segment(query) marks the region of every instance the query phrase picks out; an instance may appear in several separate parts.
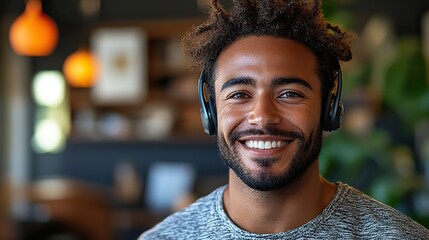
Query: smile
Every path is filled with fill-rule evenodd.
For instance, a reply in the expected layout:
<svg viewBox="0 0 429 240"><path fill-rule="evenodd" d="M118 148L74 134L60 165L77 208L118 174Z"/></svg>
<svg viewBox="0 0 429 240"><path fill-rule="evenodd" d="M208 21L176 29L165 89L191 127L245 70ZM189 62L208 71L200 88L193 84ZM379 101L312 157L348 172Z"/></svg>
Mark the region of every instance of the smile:
<svg viewBox="0 0 429 240"><path fill-rule="evenodd" d="M250 140L246 140L245 143L246 146L250 148L257 149L270 149L279 148L284 146L288 143L284 141L268 141Z"/></svg>

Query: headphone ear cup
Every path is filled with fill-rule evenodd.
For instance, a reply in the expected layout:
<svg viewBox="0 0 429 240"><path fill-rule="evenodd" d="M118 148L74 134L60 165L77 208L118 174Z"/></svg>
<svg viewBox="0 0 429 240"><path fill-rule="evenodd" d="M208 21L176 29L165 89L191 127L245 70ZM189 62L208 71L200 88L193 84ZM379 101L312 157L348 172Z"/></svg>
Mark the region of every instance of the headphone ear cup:
<svg viewBox="0 0 429 240"><path fill-rule="evenodd" d="M329 93L329 96L328 94L326 104L325 106L322 121L323 130L327 131L331 131L331 123L330 119L331 119L332 110L331 110L334 104L333 99L332 93Z"/></svg>
<svg viewBox="0 0 429 240"><path fill-rule="evenodd" d="M323 130L328 131L332 131L336 130L340 127L342 122L342 118L344 111L343 103L340 100L336 105L335 98L331 93L330 93L327 99L327 103L325 108L323 122Z"/></svg>
<svg viewBox="0 0 429 240"><path fill-rule="evenodd" d="M210 128L209 135L213 135L217 134L217 116L216 112L215 103L212 97L210 97L210 98L208 102L209 109L208 107L209 113L210 113L208 118L210 123Z"/></svg>
<svg viewBox="0 0 429 240"><path fill-rule="evenodd" d="M336 74L337 76L337 82L336 93L330 92L327 97L326 105L324 110L322 122L323 130L328 131L332 131L336 130L341 126L344 109L342 101L341 103L342 80L342 73L340 65L337 59L335 62L337 66Z"/></svg>
<svg viewBox="0 0 429 240"><path fill-rule="evenodd" d="M202 123L204 130L205 133L209 135L212 135L211 130L212 129L208 114L208 113L203 106L200 110L200 114Z"/></svg>
<svg viewBox="0 0 429 240"><path fill-rule="evenodd" d="M335 130L339 128L340 128L340 125L341 127L344 111L344 107L342 101L340 101L338 105L338 109L337 110L335 119L332 125L334 129L332 130Z"/></svg>
<svg viewBox="0 0 429 240"><path fill-rule="evenodd" d="M334 108L330 110L334 111L332 113L331 111L330 120L330 130L328 131L333 131L338 129L339 128L340 128L342 122L342 118L344 110L343 103L340 101L336 107L334 102Z"/></svg>
<svg viewBox="0 0 429 240"><path fill-rule="evenodd" d="M209 100L206 100L205 91L204 92L205 83L203 79L203 74L201 74L198 84L198 93L201 106L200 113L201 118L203 127L206 134L211 135L217 134L216 133L216 121L213 120L216 116L216 112L214 109L211 98L209 96Z"/></svg>

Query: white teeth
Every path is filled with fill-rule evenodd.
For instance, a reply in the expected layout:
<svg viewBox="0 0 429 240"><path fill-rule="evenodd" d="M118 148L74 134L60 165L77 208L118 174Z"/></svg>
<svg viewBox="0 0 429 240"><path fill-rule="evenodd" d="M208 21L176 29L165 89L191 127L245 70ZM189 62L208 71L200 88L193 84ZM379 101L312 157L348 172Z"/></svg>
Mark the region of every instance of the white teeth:
<svg viewBox="0 0 429 240"><path fill-rule="evenodd" d="M271 149L271 142L267 142L269 141L265 142L264 148L267 149Z"/></svg>
<svg viewBox="0 0 429 240"><path fill-rule="evenodd" d="M251 140L247 140L246 142L245 140L245 145L250 148L261 149L267 149L278 148L284 145L285 145L285 143L281 141L261 141Z"/></svg>

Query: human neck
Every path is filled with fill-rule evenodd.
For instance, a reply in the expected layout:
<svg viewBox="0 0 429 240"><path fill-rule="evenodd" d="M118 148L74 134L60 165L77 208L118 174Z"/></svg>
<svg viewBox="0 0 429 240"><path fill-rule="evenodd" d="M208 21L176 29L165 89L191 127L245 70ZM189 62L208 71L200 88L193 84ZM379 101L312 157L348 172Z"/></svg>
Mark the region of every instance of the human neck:
<svg viewBox="0 0 429 240"><path fill-rule="evenodd" d="M252 189L245 184L230 170L229 186L225 191L223 198L225 209L228 215L235 224L244 230L255 233L275 233L284 232L299 227L314 218L323 211L332 199L336 189L334 185L328 182L320 176L319 171L318 161L314 162L301 177L283 189L263 192Z"/></svg>

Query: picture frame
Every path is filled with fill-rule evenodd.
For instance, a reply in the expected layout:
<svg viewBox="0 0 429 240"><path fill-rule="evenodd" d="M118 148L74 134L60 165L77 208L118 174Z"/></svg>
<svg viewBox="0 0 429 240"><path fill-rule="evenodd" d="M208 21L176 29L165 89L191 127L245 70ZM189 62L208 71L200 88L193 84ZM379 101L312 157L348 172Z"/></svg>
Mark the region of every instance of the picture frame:
<svg viewBox="0 0 429 240"><path fill-rule="evenodd" d="M91 94L94 103L101 105L128 105L141 102L146 96L148 91L148 74L147 51L147 35L142 29L135 27L105 27L96 29L91 36L90 42L92 51L98 59L100 71L95 84L92 89Z"/></svg>

